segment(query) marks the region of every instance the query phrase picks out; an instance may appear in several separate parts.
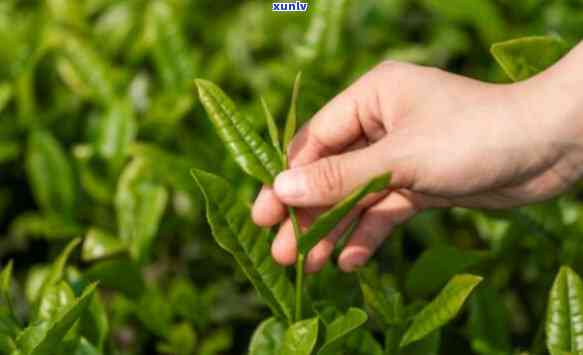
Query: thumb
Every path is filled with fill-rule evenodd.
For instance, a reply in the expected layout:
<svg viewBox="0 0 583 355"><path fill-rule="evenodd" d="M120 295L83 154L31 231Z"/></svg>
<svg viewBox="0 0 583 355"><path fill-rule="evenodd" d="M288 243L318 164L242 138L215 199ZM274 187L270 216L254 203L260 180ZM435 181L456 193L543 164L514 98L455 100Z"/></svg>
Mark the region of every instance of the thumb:
<svg viewBox="0 0 583 355"><path fill-rule="evenodd" d="M310 164L291 169L283 172L276 177L274 184L275 193L282 202L292 206L305 207L326 206L341 200L359 186L378 176L388 172L397 173L390 170L397 165L390 161L388 152L392 151L388 146L388 139L383 139L362 149L346 152L342 154L325 157Z"/></svg>

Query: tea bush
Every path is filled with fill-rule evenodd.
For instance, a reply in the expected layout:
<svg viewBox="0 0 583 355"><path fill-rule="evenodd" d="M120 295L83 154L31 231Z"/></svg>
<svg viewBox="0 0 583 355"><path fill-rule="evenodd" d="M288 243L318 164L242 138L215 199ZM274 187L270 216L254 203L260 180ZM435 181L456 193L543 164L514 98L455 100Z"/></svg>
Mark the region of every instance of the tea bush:
<svg viewBox="0 0 583 355"><path fill-rule="evenodd" d="M252 225L248 206L261 182L269 182L286 165L285 148L295 129L346 85L382 60L393 59L440 67L494 83L525 79L551 65L583 36L583 2L576 0L387 0L310 0L308 13L272 13L270 2L213 0L1 0L0 9L0 353L11 354L323 354L580 354L583 300L583 242L583 210L579 187L555 200L523 208L497 212L457 209L425 212L394 232L369 265L355 274L343 274L330 262L321 273L303 276L301 262L294 271L275 265L269 254L272 232ZM353 193L307 231L296 231L304 254L350 207L367 193L385 187L389 176L382 176Z"/></svg>

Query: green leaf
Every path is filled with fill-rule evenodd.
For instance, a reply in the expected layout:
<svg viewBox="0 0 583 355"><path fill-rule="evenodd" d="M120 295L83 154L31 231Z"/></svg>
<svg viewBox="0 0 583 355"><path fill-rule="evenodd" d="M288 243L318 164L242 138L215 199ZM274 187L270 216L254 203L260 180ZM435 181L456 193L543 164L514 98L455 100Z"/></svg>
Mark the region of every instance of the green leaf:
<svg viewBox="0 0 583 355"><path fill-rule="evenodd" d="M286 125L284 131L283 141L283 145L282 149L284 154L287 156L289 145L295 134L297 125L297 103L302 75L300 71L295 78L290 106L286 121Z"/></svg>
<svg viewBox="0 0 583 355"><path fill-rule="evenodd" d="M117 192L115 198L115 205L117 213L120 239L129 246L130 254L134 260L144 264L149 260L152 246L157 233L158 227L165 210L168 199L168 191L159 183L152 180L146 162L135 158L126 168L119 180Z"/></svg>
<svg viewBox="0 0 583 355"><path fill-rule="evenodd" d="M7 141L2 141L4 142L0 142L0 163L2 163L10 161L16 159L20 153L20 146L17 142Z"/></svg>
<svg viewBox="0 0 583 355"><path fill-rule="evenodd" d="M554 36L536 36L534 37L527 37L496 43L491 48L492 54L506 73L513 81L521 81L533 76L541 72L555 63L568 51L568 46L560 37Z"/></svg>
<svg viewBox="0 0 583 355"><path fill-rule="evenodd" d="M325 332L324 343L318 352L318 355L335 355L342 346L348 335L364 324L368 318L366 312L357 308L350 308L347 312L336 319L326 326Z"/></svg>
<svg viewBox="0 0 583 355"><path fill-rule="evenodd" d="M133 141L137 133L137 125L132 107L127 101L120 100L113 103L108 109L100 118L98 132L95 144L95 151L103 158L111 164L112 171L116 173L123 165L127 156L130 143Z"/></svg>
<svg viewBox="0 0 583 355"><path fill-rule="evenodd" d="M32 190L37 203L48 212L63 215L68 217L72 215L76 197L75 183L72 170L66 155L59 143L49 132L37 130L31 133L28 140L28 150L26 162L27 173Z"/></svg>
<svg viewBox="0 0 583 355"><path fill-rule="evenodd" d="M503 354L511 353L511 343L508 313L500 296L493 287L480 287L475 291L473 296L470 301L470 312L469 327L471 338L471 344L472 348L476 353L484 355Z"/></svg>
<svg viewBox="0 0 583 355"><path fill-rule="evenodd" d="M378 192L388 188L390 181L390 174L386 174L372 180L365 185L357 189L344 199L338 203L331 209L319 216L299 240L298 248L300 253L304 254L308 252L322 239L328 235L337 225L356 205L363 198L369 193Z"/></svg>
<svg viewBox="0 0 583 355"><path fill-rule="evenodd" d="M441 335L439 329L431 333L420 340L412 343L406 346L400 350L399 355L438 355L441 342Z"/></svg>
<svg viewBox="0 0 583 355"><path fill-rule="evenodd" d="M366 304L373 312L379 316L384 326L390 326L399 325L403 320L403 313L404 313L402 297L400 293L393 287L379 277L378 272L370 267L359 271L360 287Z"/></svg>
<svg viewBox="0 0 583 355"><path fill-rule="evenodd" d="M72 304L71 304L53 320L37 323L25 329L17 338L17 344L20 351L25 355L56 355L65 336L78 320L86 309L96 289L96 285L92 284L86 288L81 296Z"/></svg>
<svg viewBox="0 0 583 355"><path fill-rule="evenodd" d="M0 296L5 304L11 307L12 303L12 282L13 262L11 259L2 269L0 276Z"/></svg>
<svg viewBox="0 0 583 355"><path fill-rule="evenodd" d="M263 109L266 122L268 128L268 132L273 146L281 157L283 154L280 141L279 140L279 130L271 113L264 98L260 97L261 103Z"/></svg>
<svg viewBox="0 0 583 355"><path fill-rule="evenodd" d="M85 316L81 318L80 329L80 334L81 334L101 351L103 350L108 340L110 328L108 316L105 305L100 296L99 293L95 293L94 296L89 305Z"/></svg>
<svg viewBox="0 0 583 355"><path fill-rule="evenodd" d="M282 170L281 162L275 150L260 138L251 125L240 113L231 99L218 87L209 81L197 79L196 83L201 101L218 134L235 160L245 172L266 184L272 184L274 177Z"/></svg>
<svg viewBox="0 0 583 355"><path fill-rule="evenodd" d="M161 337L167 337L171 326L172 316L172 307L167 301L162 293L162 291L157 288L149 288L143 295L136 305L136 312L138 317L149 330Z"/></svg>
<svg viewBox="0 0 583 355"><path fill-rule="evenodd" d="M556 277L549 296L546 325L547 347L551 355L561 354L565 352L577 354L583 352L583 281L570 267L563 266Z"/></svg>
<svg viewBox="0 0 583 355"><path fill-rule="evenodd" d="M294 301L294 288L287 277L286 270L272 260L269 246L273 236L269 230L260 229L250 219L250 211L246 204L239 201L235 192L227 181L217 176L193 168L192 174L204 195L207 207L207 218L215 239L222 248L232 254L259 293L278 318L289 322L293 319Z"/></svg>
<svg viewBox="0 0 583 355"><path fill-rule="evenodd" d="M286 330L283 338L283 342L281 350L278 354L283 355L310 355L315 347L318 337L318 331L319 319L317 317L300 321L292 325Z"/></svg>
<svg viewBox="0 0 583 355"><path fill-rule="evenodd" d="M280 353L285 331L286 329L284 324L283 324L275 318L269 318L261 323L256 329L251 339L249 350L249 355L279 355Z"/></svg>
<svg viewBox="0 0 583 355"><path fill-rule="evenodd" d="M159 352L180 355L189 355L193 353L195 349L197 338L194 330L189 323L181 323L173 326L170 330L165 343L159 344L157 348Z"/></svg>
<svg viewBox="0 0 583 355"><path fill-rule="evenodd" d="M126 250L125 244L117 238L98 228L90 228L88 231L83 244L82 251L82 259L85 261L92 261L113 256L123 252Z"/></svg>
<svg viewBox="0 0 583 355"><path fill-rule="evenodd" d="M75 296L74 292L67 282L61 281L46 288L40 300L37 316L37 320L41 320L50 321L61 312L61 311L75 302Z"/></svg>
<svg viewBox="0 0 583 355"><path fill-rule="evenodd" d="M452 278L436 298L416 315L411 325L405 334L400 344L402 348L413 342L421 339L443 326L457 315L467 298L475 287L482 281L481 277L468 274L458 275Z"/></svg>
<svg viewBox="0 0 583 355"><path fill-rule="evenodd" d="M343 348L345 351L346 355L384 355L383 350L381 346L370 332L364 329L358 329L346 338L346 342Z"/></svg>
<svg viewBox="0 0 583 355"><path fill-rule="evenodd" d="M407 275L406 282L406 287L408 294L415 298L423 298L433 294L446 284L450 278L459 273L463 272L469 268L478 264L487 258L487 254L482 252L460 250L454 247L448 246L438 246L425 251L415 263ZM435 265L441 265L436 269Z"/></svg>
<svg viewBox="0 0 583 355"><path fill-rule="evenodd" d="M118 290L128 297L133 299L140 298L145 288L145 282L141 272L135 263L127 259L123 258L102 261L95 264L85 272L85 276L89 279L95 281L99 281L102 286Z"/></svg>
<svg viewBox="0 0 583 355"><path fill-rule="evenodd" d="M206 336L202 342L197 354L200 355L215 355L222 354L231 348L233 340L233 336L230 330L223 328Z"/></svg>
<svg viewBox="0 0 583 355"><path fill-rule="evenodd" d="M90 343L86 338L82 337L81 337L77 346L77 348L75 352L75 355L102 355L101 351Z"/></svg>

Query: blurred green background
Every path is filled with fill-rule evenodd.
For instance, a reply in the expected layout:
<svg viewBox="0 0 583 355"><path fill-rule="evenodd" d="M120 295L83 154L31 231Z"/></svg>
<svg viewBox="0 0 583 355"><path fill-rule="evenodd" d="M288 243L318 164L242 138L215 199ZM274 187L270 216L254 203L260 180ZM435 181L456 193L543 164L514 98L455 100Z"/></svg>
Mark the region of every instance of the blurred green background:
<svg viewBox="0 0 583 355"><path fill-rule="evenodd" d="M243 354L255 325L268 313L232 260L214 243L205 220L202 199L188 172L193 166L227 176L239 189L241 198L251 201L259 186L243 175L225 152L195 95L193 79L199 77L214 81L223 88L258 129L265 130L259 98L263 94L277 118L283 118L295 74L301 69L304 78L299 103L300 118L304 121L353 80L387 58L438 67L483 80L501 83L508 80L488 52L492 43L526 35L556 34L573 44L583 37L583 4L582 0L310 0L308 13L272 13L270 1L194 0L0 0L0 268L13 258L15 266L18 317L29 320L38 282L48 265L72 237L85 237L81 251L74 254L68 270L69 279L101 280L100 293L109 321L104 354L180 353L185 354ZM548 203L496 214L462 210L427 212L399 229L376 257L380 268L400 279L425 248L444 245L489 251L494 256L479 267L502 302L513 349L538 349L547 291L559 264L569 264L582 271L583 206L577 191ZM472 327L465 328L465 317L442 336L442 348L453 354L476 352ZM314 294L325 296L343 291L345 299L360 297L351 275L342 276L343 284L326 282L328 274L338 272L331 266L321 275L310 277Z"/></svg>

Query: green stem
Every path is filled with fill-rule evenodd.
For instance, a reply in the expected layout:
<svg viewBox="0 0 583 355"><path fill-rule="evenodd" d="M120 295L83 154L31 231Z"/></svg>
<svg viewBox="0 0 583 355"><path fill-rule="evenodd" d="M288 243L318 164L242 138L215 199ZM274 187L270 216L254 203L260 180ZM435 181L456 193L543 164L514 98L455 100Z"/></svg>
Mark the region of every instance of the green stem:
<svg viewBox="0 0 583 355"><path fill-rule="evenodd" d="M303 289L304 269L304 263L305 255L299 253L297 257L296 266L296 279L295 312L295 321L300 321L302 318ZM299 226L295 209L289 206L288 210L293 227L296 240L300 240L299 239L301 235L301 230Z"/></svg>

